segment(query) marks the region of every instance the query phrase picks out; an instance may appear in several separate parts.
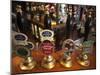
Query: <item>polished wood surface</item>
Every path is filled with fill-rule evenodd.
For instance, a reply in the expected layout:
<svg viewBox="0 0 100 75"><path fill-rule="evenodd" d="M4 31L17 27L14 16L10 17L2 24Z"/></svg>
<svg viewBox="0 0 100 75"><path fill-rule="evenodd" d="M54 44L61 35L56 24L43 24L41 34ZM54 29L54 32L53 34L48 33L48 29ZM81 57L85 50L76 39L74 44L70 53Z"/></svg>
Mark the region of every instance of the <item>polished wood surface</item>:
<svg viewBox="0 0 100 75"><path fill-rule="evenodd" d="M19 65L23 59L23 58L20 57L15 55L14 53L12 56L12 74L15 75L13 74L27 73L32 73L47 72L53 72L66 71L81 70L95 69L96 67L96 53L95 48L91 51L93 52L89 55L90 65L87 67L82 66L78 63L76 58L78 53L76 52L78 51L75 51L72 53L72 57L73 65L71 68L66 68L61 65L60 62L59 62L63 55L64 50L61 50L54 53L51 55L56 59L56 63L54 68L53 69L49 69L49 70L42 67L41 66L41 62L44 56L46 56L40 51L42 50L34 50L30 53L32 53L32 56L37 63L36 67L29 71L22 71L19 66Z"/></svg>

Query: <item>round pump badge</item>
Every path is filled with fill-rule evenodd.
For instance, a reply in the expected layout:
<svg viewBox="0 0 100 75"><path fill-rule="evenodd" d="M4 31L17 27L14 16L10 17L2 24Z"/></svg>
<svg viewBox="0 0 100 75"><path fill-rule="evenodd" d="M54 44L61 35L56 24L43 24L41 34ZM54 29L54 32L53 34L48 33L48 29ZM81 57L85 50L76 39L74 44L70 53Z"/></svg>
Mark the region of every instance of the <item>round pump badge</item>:
<svg viewBox="0 0 100 75"><path fill-rule="evenodd" d="M21 33L17 33L15 36L15 39L18 40L24 41L28 39L28 38L25 34Z"/></svg>
<svg viewBox="0 0 100 75"><path fill-rule="evenodd" d="M40 32L41 41L44 42L42 41L46 40L54 41L54 31L46 29Z"/></svg>
<svg viewBox="0 0 100 75"><path fill-rule="evenodd" d="M40 47L44 54L49 55L53 53L54 46L53 43L48 40L46 40L41 43L41 47Z"/></svg>
<svg viewBox="0 0 100 75"><path fill-rule="evenodd" d="M35 46L32 42L27 42L27 45L24 46L31 50L33 50Z"/></svg>
<svg viewBox="0 0 100 75"><path fill-rule="evenodd" d="M31 56L30 55L30 50L24 46L18 45L15 47L15 51L16 55L23 57Z"/></svg>
<svg viewBox="0 0 100 75"><path fill-rule="evenodd" d="M68 48L69 49L72 47L74 47L74 41L71 39L67 39L63 42L62 49Z"/></svg>
<svg viewBox="0 0 100 75"><path fill-rule="evenodd" d="M28 38L25 34L21 33L15 33L13 36L14 43L17 45L26 45L27 44L26 40L27 42Z"/></svg>

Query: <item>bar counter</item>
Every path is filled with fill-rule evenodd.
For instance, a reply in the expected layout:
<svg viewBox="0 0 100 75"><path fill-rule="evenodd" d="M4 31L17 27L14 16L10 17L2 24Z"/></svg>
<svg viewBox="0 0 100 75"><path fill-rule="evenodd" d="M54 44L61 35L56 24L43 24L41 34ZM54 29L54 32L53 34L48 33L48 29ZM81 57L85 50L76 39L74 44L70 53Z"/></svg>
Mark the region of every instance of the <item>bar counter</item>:
<svg viewBox="0 0 100 75"><path fill-rule="evenodd" d="M62 50L52 53L52 56L56 59L56 63L54 68L50 69L46 69L42 67L41 66L41 62L44 56L46 56L40 51L42 50L32 50L31 53L33 54L31 54L34 59L37 63L37 65L35 66L36 67L29 71L22 71L19 66L19 65L23 59L23 58L20 57L15 55L16 54L11 55L13 56L12 61L12 73L13 71L12 75L17 74L25 73L25 74L29 73L33 73L48 72L52 72L67 71L82 70L95 69L96 67L96 51L94 50L96 50L94 46L92 54L89 55L90 65L87 67L85 67L81 65L77 62L76 55L77 57L77 51L75 51L73 52L71 57L72 57L73 66L70 68L66 68L59 63L61 62L59 62L63 55L64 50Z"/></svg>

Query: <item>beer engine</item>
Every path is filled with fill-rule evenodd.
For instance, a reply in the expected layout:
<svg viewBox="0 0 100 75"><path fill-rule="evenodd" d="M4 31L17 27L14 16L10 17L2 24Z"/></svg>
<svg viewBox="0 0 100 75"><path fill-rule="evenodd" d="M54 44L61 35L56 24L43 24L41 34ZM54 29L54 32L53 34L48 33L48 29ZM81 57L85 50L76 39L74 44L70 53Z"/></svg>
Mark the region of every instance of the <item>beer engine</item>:
<svg viewBox="0 0 100 75"><path fill-rule="evenodd" d="M15 48L13 49L16 51L14 51L16 54L17 55L23 58L23 59L20 64L19 66L21 70L30 70L34 68L36 64L35 59L34 61L31 55L31 52L30 52L33 48L34 50L34 44L31 42L26 41L28 40L28 38L25 34L16 32L14 32L12 36L14 37L12 38L14 41Z"/></svg>
<svg viewBox="0 0 100 75"><path fill-rule="evenodd" d="M23 59L19 65L20 69L23 70L32 70L36 65L36 61L34 60L33 59L31 55L30 49L29 49L26 47L21 45L17 45L15 49L16 49L16 55L17 55L23 58Z"/></svg>
<svg viewBox="0 0 100 75"><path fill-rule="evenodd" d="M69 39L68 39L64 41L62 48L63 49L65 50L61 59L60 62L64 67L68 68L72 67L73 63L72 62L72 57L71 56L73 51L74 45L74 44L73 40Z"/></svg>
<svg viewBox="0 0 100 75"><path fill-rule="evenodd" d="M83 43L83 48L81 53L77 58L78 63L83 66L85 66L85 67L90 65L90 61L89 56L92 51L91 52L91 47L93 44L93 42L91 41L87 41Z"/></svg>
<svg viewBox="0 0 100 75"><path fill-rule="evenodd" d="M41 66L47 69L51 69L54 68L55 64L55 60L53 56L52 55L54 49L53 38L54 34L53 31L49 30L44 30L39 34L41 35L41 39L42 43L41 43L40 47L44 55L44 57L41 63Z"/></svg>

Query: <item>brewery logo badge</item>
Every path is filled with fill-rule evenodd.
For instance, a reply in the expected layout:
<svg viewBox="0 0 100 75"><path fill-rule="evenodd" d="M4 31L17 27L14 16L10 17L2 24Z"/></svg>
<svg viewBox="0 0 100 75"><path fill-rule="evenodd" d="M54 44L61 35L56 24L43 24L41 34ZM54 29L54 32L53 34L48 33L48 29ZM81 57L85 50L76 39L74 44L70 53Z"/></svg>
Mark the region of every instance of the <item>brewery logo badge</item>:
<svg viewBox="0 0 100 75"><path fill-rule="evenodd" d="M21 33L16 33L14 34L13 35L14 44L16 45L27 45L27 42L28 38L25 34Z"/></svg>
<svg viewBox="0 0 100 75"><path fill-rule="evenodd" d="M53 36L54 38L54 32L52 30L48 30L46 29L40 32L41 41L43 42L45 40L54 41Z"/></svg>
<svg viewBox="0 0 100 75"><path fill-rule="evenodd" d="M52 42L48 40L46 40L41 43L41 48L44 54L49 55L53 53L54 46Z"/></svg>
<svg viewBox="0 0 100 75"><path fill-rule="evenodd" d="M32 42L27 42L27 45L24 46L31 50L33 50L35 46Z"/></svg>

